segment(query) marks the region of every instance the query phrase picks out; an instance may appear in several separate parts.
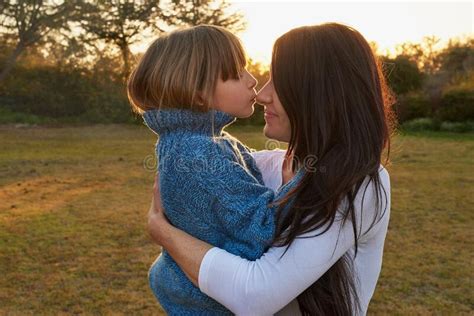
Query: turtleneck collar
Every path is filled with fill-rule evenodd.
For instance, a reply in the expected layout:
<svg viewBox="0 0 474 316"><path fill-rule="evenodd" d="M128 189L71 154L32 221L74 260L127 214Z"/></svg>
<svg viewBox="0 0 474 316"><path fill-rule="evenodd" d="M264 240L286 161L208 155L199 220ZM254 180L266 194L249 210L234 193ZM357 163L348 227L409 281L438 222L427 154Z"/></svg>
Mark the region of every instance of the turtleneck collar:
<svg viewBox="0 0 474 316"><path fill-rule="evenodd" d="M235 121L235 117L227 113L215 110L210 110L206 112L199 112L181 109L155 109L144 112L143 117L145 123L152 131L159 135L167 132L178 131L187 131L207 134L208 135L220 135L224 127Z"/></svg>

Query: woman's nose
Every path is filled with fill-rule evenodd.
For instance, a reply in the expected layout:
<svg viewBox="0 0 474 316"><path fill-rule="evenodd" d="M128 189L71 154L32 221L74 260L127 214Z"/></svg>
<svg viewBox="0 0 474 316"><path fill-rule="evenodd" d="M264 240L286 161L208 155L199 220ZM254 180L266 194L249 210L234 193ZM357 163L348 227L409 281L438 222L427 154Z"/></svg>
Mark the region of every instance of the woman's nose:
<svg viewBox="0 0 474 316"><path fill-rule="evenodd" d="M268 88L268 83L259 91L258 91L256 99L257 103L264 104L268 104L272 102L272 99L271 92Z"/></svg>

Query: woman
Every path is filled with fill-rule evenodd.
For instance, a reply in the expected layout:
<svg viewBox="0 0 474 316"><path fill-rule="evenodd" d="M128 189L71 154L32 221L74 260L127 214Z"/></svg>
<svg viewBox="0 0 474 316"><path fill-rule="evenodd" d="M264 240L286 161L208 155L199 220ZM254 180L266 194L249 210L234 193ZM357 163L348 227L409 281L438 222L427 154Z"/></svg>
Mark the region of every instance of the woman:
<svg viewBox="0 0 474 316"><path fill-rule="evenodd" d="M160 205L158 187L150 210L149 231L154 240L165 248L195 285L236 314L270 315L276 313L329 314L334 315L365 314L374 291L381 267L383 247L388 225L390 208L390 183L388 173L381 165L382 153L389 148L392 122L389 95L380 67L367 42L355 29L339 24L332 23L294 29L280 37L274 44L271 67L271 79L258 94L257 101L264 105L266 124L264 130L266 136L290 144L284 157L277 152L258 152L254 156L268 183L279 185L288 181L304 167L304 175L295 187L280 201L276 218L277 227L273 245L259 260L248 261L194 238L170 225L166 220ZM281 182L278 174L266 174L267 165L282 163Z"/></svg>

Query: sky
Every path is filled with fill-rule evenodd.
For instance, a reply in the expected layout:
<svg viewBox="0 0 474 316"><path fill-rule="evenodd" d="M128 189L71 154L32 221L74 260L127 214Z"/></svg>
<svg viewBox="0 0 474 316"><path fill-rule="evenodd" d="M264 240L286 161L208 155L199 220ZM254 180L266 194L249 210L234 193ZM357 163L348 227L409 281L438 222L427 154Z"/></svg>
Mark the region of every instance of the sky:
<svg viewBox="0 0 474 316"><path fill-rule="evenodd" d="M445 46L449 38L474 36L474 23L473 19L474 11L473 0L464 2L452 1L435 2L431 1L408 1L404 0L395 2L386 0L368 1L347 0L343 2L331 1L277 1L263 0L255 1L229 0L232 4L232 9L242 12L247 23L247 29L238 35L241 39L250 57L265 64L269 64L273 42L282 34L298 26L318 24L328 22L339 22L353 27L359 31L367 40L376 42L381 54L393 53L396 45L405 42L421 42L424 36L435 35L441 39L439 47ZM133 52L144 51L152 39L149 38L131 48Z"/></svg>
<svg viewBox="0 0 474 316"><path fill-rule="evenodd" d="M347 2L297 1L231 1L234 8L241 11L247 20L247 29L239 35L243 42L251 58L268 63L271 57L272 44L280 35L293 28L304 25L320 24L326 22L337 22L346 24L355 28L368 40L378 42L379 52L384 53L388 50L393 52L396 45L407 41L420 42L424 36L436 35L443 41L440 45L447 42L448 38L473 35L473 2L430 2L410 2L406 1L390 2L386 1L370 2L351 1Z"/></svg>

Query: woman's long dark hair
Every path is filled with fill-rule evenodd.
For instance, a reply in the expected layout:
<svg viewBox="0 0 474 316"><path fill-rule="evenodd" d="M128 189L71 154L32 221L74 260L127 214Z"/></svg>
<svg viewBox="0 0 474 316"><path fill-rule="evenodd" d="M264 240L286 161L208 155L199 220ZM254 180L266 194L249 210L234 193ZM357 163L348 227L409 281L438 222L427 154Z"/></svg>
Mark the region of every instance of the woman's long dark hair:
<svg viewBox="0 0 474 316"><path fill-rule="evenodd" d="M288 152L294 154L294 171L299 168L311 157L316 160L315 171L306 172L300 183L279 202L277 231L274 245L289 246L300 235L320 229L325 233L334 222L342 201L347 201L347 208L343 210L343 224L348 220L352 223L355 242L355 254L357 254L357 240L360 235L356 224L354 200L359 189L367 189L368 185L362 185L367 176L376 187L377 210L372 226L383 212L381 206L382 192L379 173L383 152L387 148L387 163L390 149L390 138L394 120L391 109L392 101L381 68L370 46L360 33L350 27L335 23L303 27L289 31L276 41L273 48L271 73L276 92L290 120L291 130ZM340 258L319 280L297 297L303 315L356 315L360 307L351 263L353 259L347 254ZM289 202L293 201L289 211L282 212Z"/></svg>

